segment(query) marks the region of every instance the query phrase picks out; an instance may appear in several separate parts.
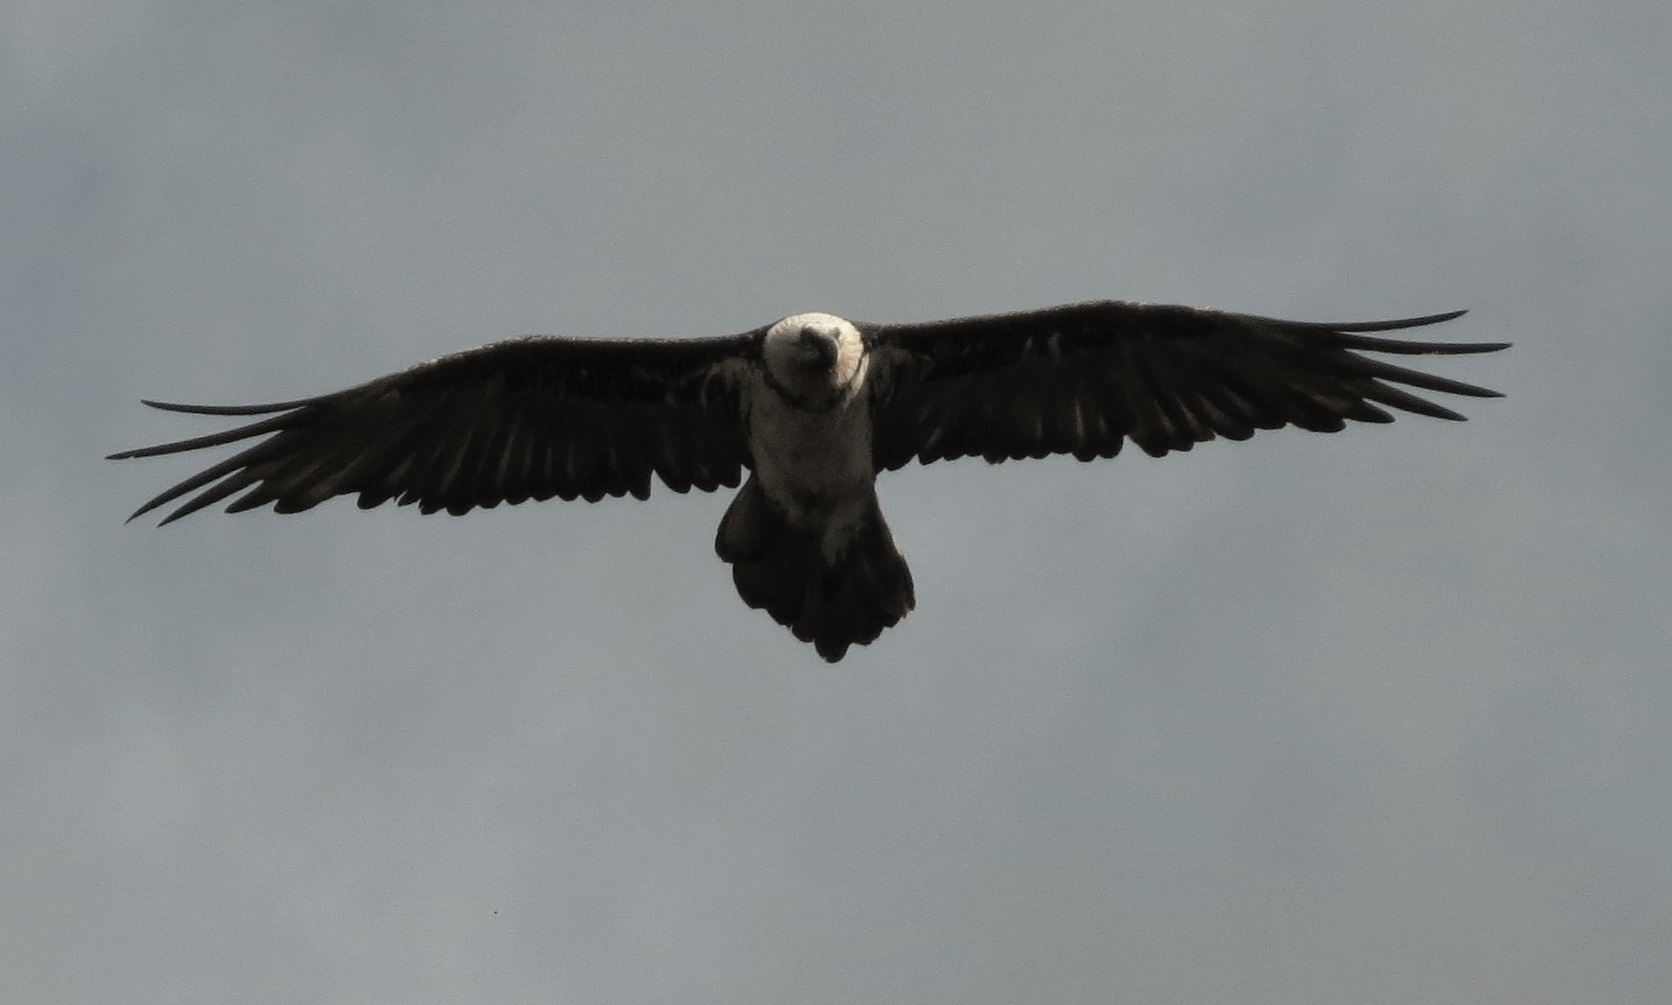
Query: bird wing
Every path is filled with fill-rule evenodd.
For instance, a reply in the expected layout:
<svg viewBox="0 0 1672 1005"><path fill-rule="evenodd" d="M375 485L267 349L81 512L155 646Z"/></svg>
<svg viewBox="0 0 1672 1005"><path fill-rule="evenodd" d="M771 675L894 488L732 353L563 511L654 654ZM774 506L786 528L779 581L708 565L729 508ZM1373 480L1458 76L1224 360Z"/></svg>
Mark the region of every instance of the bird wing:
<svg viewBox="0 0 1672 1005"><path fill-rule="evenodd" d="M266 405L202 406L146 401L158 409L210 415L267 417L223 432L114 454L112 458L146 457L214 447L272 434L160 494L134 512L132 519L196 491L161 522L166 523L242 492L226 509L234 513L274 502L277 512L303 511L332 496L357 494L362 509L389 501L457 514L506 502L648 494L652 471L675 492L735 485L751 461L739 409L738 376L757 353L761 331L731 337L689 340L598 340L529 336L444 356L333 394Z"/></svg>
<svg viewBox="0 0 1672 1005"><path fill-rule="evenodd" d="M1292 425L1315 431L1339 431L1347 421L1390 422L1388 408L1453 420L1464 417L1399 386L1474 397L1498 397L1497 392L1361 355L1365 352L1411 355L1483 353L1505 348L1508 343L1452 344L1404 341L1365 334L1423 326L1456 318L1462 311L1392 321L1336 324L1293 322L1186 307L1098 301L1024 312L916 324L859 326L872 345L874 462L878 471L966 456L981 456L992 462L1065 453L1082 460L1114 456L1127 438L1154 457L1218 437L1241 440L1260 430Z"/></svg>

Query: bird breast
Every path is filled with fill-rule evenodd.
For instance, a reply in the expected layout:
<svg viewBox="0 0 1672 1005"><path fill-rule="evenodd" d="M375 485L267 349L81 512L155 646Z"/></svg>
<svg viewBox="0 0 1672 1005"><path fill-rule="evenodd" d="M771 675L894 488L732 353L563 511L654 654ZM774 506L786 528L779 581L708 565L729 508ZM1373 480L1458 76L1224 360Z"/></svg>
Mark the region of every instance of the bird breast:
<svg viewBox="0 0 1672 1005"><path fill-rule="evenodd" d="M848 509L868 503L874 482L870 415L862 394L845 398L828 411L812 412L795 407L770 389L761 387L749 402L749 434L755 474L770 497L784 507L792 523L810 530L840 519Z"/></svg>

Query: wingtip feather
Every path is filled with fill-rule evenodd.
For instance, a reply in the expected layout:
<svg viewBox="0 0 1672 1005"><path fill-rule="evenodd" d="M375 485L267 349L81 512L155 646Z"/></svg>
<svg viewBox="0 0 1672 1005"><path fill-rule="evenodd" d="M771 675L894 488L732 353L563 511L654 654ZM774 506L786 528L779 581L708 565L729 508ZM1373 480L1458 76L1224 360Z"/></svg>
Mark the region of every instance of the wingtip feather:
<svg viewBox="0 0 1672 1005"><path fill-rule="evenodd" d="M159 410L178 413L225 416L265 414L291 410L310 403L316 399L300 399L289 401L247 405L201 405L145 399L141 399L142 404Z"/></svg>
<svg viewBox="0 0 1672 1005"><path fill-rule="evenodd" d="M1467 308L1439 313L1407 318L1365 322L1325 323L1316 326L1344 332L1365 332L1398 330L1442 323L1458 318L1468 313Z"/></svg>

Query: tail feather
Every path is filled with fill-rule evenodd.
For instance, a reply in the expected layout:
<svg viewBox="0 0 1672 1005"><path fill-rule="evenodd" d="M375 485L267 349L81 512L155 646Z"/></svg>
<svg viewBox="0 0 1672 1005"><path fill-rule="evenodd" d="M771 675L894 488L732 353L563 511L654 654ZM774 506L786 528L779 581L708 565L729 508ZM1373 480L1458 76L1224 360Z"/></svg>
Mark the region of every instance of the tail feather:
<svg viewBox="0 0 1672 1005"><path fill-rule="evenodd" d="M733 565L733 579L741 598L752 608L763 609L799 639L813 644L820 656L832 663L841 660L850 646L870 644L887 628L897 624L916 604L911 572L895 543L873 497L845 552L827 564L821 548L821 533L793 526L753 477L741 489L722 520L715 547L721 559Z"/></svg>

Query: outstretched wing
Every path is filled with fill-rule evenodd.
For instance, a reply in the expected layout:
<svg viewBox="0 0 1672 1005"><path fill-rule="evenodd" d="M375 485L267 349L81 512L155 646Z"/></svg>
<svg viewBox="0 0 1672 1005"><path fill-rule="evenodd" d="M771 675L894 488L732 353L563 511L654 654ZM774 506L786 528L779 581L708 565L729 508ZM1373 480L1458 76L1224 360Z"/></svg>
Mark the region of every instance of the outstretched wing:
<svg viewBox="0 0 1672 1005"><path fill-rule="evenodd" d="M1258 430L1293 425L1315 431L1339 431L1347 421L1390 422L1389 408L1452 420L1464 417L1400 387L1476 397L1497 397L1497 392L1370 358L1363 351L1407 355L1483 353L1505 348L1508 343L1448 344L1405 341L1365 335L1449 321L1463 311L1393 321L1339 324L1293 322L1186 307L1099 301L1024 312L906 325L859 325L873 346L874 458L878 471L911 463L978 455L992 462L1065 453L1083 460L1116 455L1127 438L1154 457L1218 437L1243 440Z"/></svg>
<svg viewBox="0 0 1672 1005"><path fill-rule="evenodd" d="M277 512L303 511L335 495L356 495L362 509L390 501L453 513L534 499L648 495L652 471L675 492L736 485L750 458L739 414L738 375L758 350L759 331L733 337L693 340L590 340L531 336L445 356L334 394L267 405L203 406L145 402L163 410L213 415L268 416L225 432L110 455L114 458L148 457L217 446L272 435L152 498L129 519L192 494L161 522L166 523L242 492L226 509L232 513L274 503Z"/></svg>

